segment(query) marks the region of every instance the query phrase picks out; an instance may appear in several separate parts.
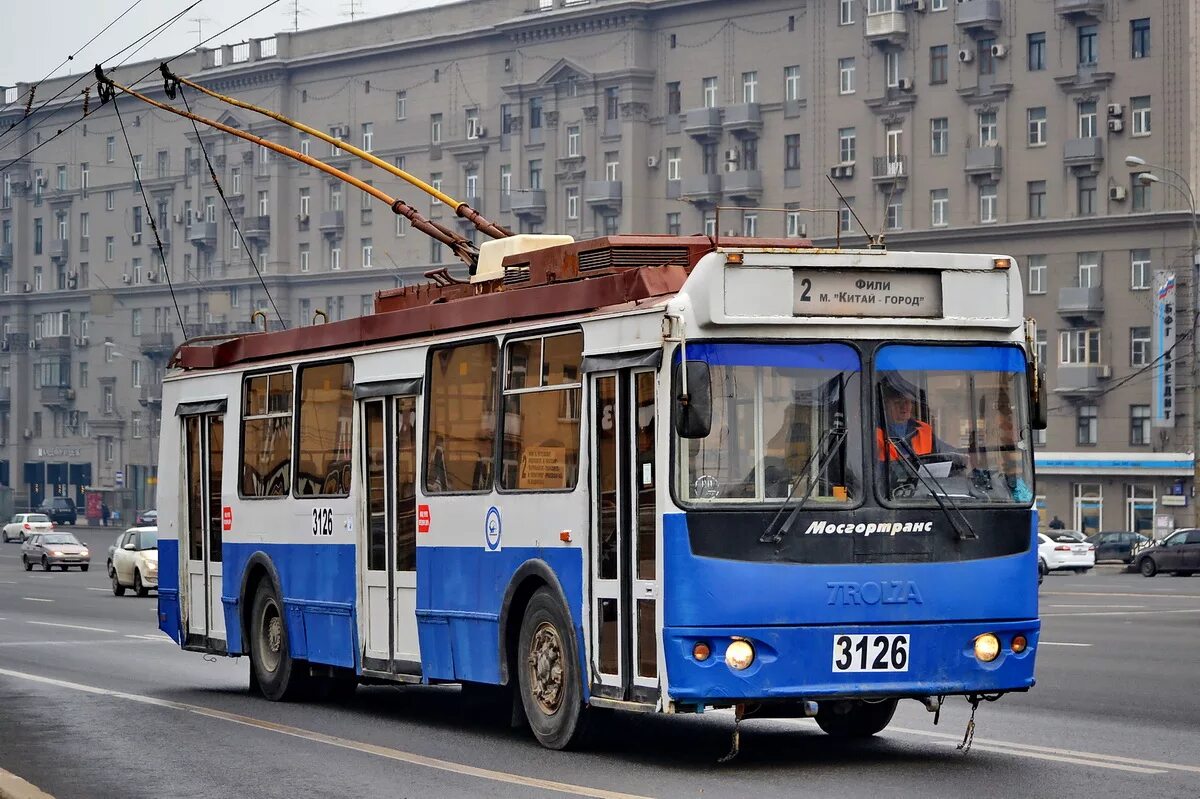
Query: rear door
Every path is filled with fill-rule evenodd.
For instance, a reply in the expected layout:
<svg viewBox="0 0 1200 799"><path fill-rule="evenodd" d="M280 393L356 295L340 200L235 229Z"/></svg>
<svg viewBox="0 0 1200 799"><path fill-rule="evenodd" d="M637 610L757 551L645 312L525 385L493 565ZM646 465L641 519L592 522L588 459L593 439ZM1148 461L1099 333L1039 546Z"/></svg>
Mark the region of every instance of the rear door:
<svg viewBox="0 0 1200 799"><path fill-rule="evenodd" d="M187 588L186 615L187 637L191 643L222 651L226 648L226 630L222 600L223 551L222 544L222 490L224 434L223 430L224 412L180 416L184 433L184 455L186 472Z"/></svg>
<svg viewBox="0 0 1200 799"><path fill-rule="evenodd" d="M1187 542L1181 547L1184 551L1181 561L1182 568L1188 570L1200 570L1200 529L1193 529L1187 533Z"/></svg>

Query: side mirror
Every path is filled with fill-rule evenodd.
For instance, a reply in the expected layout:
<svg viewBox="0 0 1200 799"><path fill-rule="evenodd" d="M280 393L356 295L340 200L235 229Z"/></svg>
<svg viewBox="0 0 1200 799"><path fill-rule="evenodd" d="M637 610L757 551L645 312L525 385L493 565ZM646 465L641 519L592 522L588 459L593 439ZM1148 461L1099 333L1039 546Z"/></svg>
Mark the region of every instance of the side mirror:
<svg viewBox="0 0 1200 799"><path fill-rule="evenodd" d="M1031 428L1038 430L1047 430L1047 411L1048 405L1044 366L1040 362L1034 361L1027 366L1027 376L1030 392L1030 404Z"/></svg>
<svg viewBox="0 0 1200 799"><path fill-rule="evenodd" d="M133 543L128 543L123 546L123 550L132 551L136 551L136 545Z"/></svg>
<svg viewBox="0 0 1200 799"><path fill-rule="evenodd" d="M673 377L674 399L672 416L675 430L680 437L689 439L704 438L709 434L711 428L712 408L711 383L708 363L700 361L689 361L675 364ZM686 394L685 392L684 369L686 365Z"/></svg>

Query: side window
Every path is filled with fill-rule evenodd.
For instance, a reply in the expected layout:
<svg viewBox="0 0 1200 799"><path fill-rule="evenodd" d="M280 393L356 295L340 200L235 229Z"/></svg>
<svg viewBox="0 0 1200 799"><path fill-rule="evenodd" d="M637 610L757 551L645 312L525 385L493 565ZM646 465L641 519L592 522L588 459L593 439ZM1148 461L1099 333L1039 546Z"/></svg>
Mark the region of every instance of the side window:
<svg viewBox="0 0 1200 799"><path fill-rule="evenodd" d="M349 494L352 468L351 435L353 400L353 366L350 361L302 367L299 374L298 428L299 428L295 492L297 496L345 496Z"/></svg>
<svg viewBox="0 0 1200 799"><path fill-rule="evenodd" d="M500 484L503 489L525 491L574 489L578 479L580 431L582 332L562 334L510 341L505 348L504 419Z"/></svg>
<svg viewBox="0 0 1200 799"><path fill-rule="evenodd" d="M241 430L242 452L239 485L239 494L242 498L287 496L291 476L292 412L293 376L290 370L249 377L244 380Z"/></svg>
<svg viewBox="0 0 1200 799"><path fill-rule="evenodd" d="M430 356L428 388L428 421L426 427L424 487L426 494L473 492L491 490L493 482L492 470L496 425L496 382L498 344L493 340L435 349Z"/></svg>

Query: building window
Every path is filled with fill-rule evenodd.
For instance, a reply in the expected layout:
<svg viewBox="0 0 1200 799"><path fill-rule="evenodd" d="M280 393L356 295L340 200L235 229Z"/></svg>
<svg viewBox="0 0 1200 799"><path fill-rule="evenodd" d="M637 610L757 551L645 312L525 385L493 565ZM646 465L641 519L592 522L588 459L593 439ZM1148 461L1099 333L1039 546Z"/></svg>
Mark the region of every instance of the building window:
<svg viewBox="0 0 1200 799"><path fill-rule="evenodd" d="M841 163L853 163L856 159L856 128L852 127L840 128L838 132L839 146L839 157Z"/></svg>
<svg viewBox="0 0 1200 799"><path fill-rule="evenodd" d="M1046 145L1047 125L1046 107L1034 107L1027 109L1027 128L1028 132L1027 145L1033 147Z"/></svg>
<svg viewBox="0 0 1200 799"><path fill-rule="evenodd" d="M528 104L529 112L529 129L540 129L542 126L542 97L531 97Z"/></svg>
<svg viewBox="0 0 1200 799"><path fill-rule="evenodd" d="M620 179L619 170L620 172L619 151L611 151L605 153L605 180L610 181L616 181Z"/></svg>
<svg viewBox="0 0 1200 799"><path fill-rule="evenodd" d="M707 142L702 145L702 174L711 175L717 173L717 144L714 142Z"/></svg>
<svg viewBox="0 0 1200 799"><path fill-rule="evenodd" d="M1079 405L1077 417L1077 445L1096 445L1098 438L1098 406L1090 404Z"/></svg>
<svg viewBox="0 0 1200 799"><path fill-rule="evenodd" d="M1149 249L1133 249L1131 253L1131 290L1148 290L1150 286L1152 263Z"/></svg>
<svg viewBox="0 0 1200 799"><path fill-rule="evenodd" d="M885 211L885 228L888 230L898 230L902 228L903 220L903 199L901 195L896 194L892 194L887 204Z"/></svg>
<svg viewBox="0 0 1200 799"><path fill-rule="evenodd" d="M1130 339L1130 366L1137 367L1148 365L1151 359L1151 328L1147 326L1130 327L1129 333Z"/></svg>
<svg viewBox="0 0 1200 799"><path fill-rule="evenodd" d="M1097 136L1097 104L1093 101L1086 101L1078 104L1078 128L1079 138L1092 138Z"/></svg>
<svg viewBox="0 0 1200 799"><path fill-rule="evenodd" d="M854 23L855 0L839 0L839 25L850 25Z"/></svg>
<svg viewBox="0 0 1200 799"><path fill-rule="evenodd" d="M797 101L801 98L800 70L800 66L788 66L784 68L785 80L785 90L784 97L785 101Z"/></svg>
<svg viewBox="0 0 1200 799"><path fill-rule="evenodd" d="M1151 132L1151 100L1150 96L1131 97L1130 103L1132 119L1132 136L1148 136Z"/></svg>
<svg viewBox="0 0 1200 799"><path fill-rule="evenodd" d="M1092 66L1098 64L1098 29L1096 25L1083 25L1078 27L1077 37L1078 45L1078 65L1083 66Z"/></svg>
<svg viewBox="0 0 1200 799"><path fill-rule="evenodd" d="M442 114L432 114L430 118L430 142L434 145L440 144L442 140Z"/></svg>
<svg viewBox="0 0 1200 799"><path fill-rule="evenodd" d="M107 136L105 141L106 163L113 163L115 159L115 137L111 136Z"/></svg>
<svg viewBox="0 0 1200 799"><path fill-rule="evenodd" d="M743 213L743 226L742 235L746 237L754 237L758 235L758 216L754 213Z"/></svg>
<svg viewBox="0 0 1200 799"><path fill-rule="evenodd" d="M948 210L948 189L943 188L941 189L935 189L930 192L931 198L931 225L936 228L949 225Z"/></svg>
<svg viewBox="0 0 1200 799"><path fill-rule="evenodd" d="M529 184L528 188L531 190L542 190L542 161L538 159L529 160L528 168L529 176Z"/></svg>
<svg viewBox="0 0 1200 799"><path fill-rule="evenodd" d="M365 269L372 268L373 264L373 244L372 239L368 238L361 239L361 266Z"/></svg>
<svg viewBox="0 0 1200 799"><path fill-rule="evenodd" d="M567 127L567 157L578 157L581 153L581 127L578 125L571 125Z"/></svg>
<svg viewBox="0 0 1200 799"><path fill-rule="evenodd" d="M1028 265L1027 269L1028 277L1028 294L1035 295L1045 294L1047 290L1046 283L1047 267L1044 255L1030 255L1028 259Z"/></svg>
<svg viewBox="0 0 1200 799"><path fill-rule="evenodd" d="M938 45L930 48L930 84L939 84L946 83L948 79L948 45Z"/></svg>
<svg viewBox="0 0 1200 799"><path fill-rule="evenodd" d="M1096 212L1096 200L1097 178L1094 176L1082 176L1077 179L1078 213L1081 216L1094 215Z"/></svg>
<svg viewBox="0 0 1200 799"><path fill-rule="evenodd" d="M1040 219L1045 218L1046 212L1046 181L1041 180L1037 181L1031 181L1027 183L1028 205L1028 218L1033 219Z"/></svg>
<svg viewBox="0 0 1200 799"><path fill-rule="evenodd" d="M680 213L676 212L666 214L666 231L668 235L673 235L677 236L681 234L681 218Z"/></svg>
<svg viewBox="0 0 1200 799"><path fill-rule="evenodd" d="M785 136L785 169L792 170L800 169L801 143L801 138L800 134L789 134Z"/></svg>
<svg viewBox="0 0 1200 799"><path fill-rule="evenodd" d="M987 37L978 40L977 44L978 66L978 75L993 75L995 72L995 60L993 54L993 47L996 43L996 38Z"/></svg>
<svg viewBox="0 0 1200 799"><path fill-rule="evenodd" d="M363 123L361 126L362 149L367 152L371 152L373 149L373 123Z"/></svg>
<svg viewBox="0 0 1200 799"><path fill-rule="evenodd" d="M1151 200L1151 185L1142 183L1138 178L1141 173L1135 172L1130 174L1131 188L1131 210L1135 212L1144 212L1150 210Z"/></svg>
<svg viewBox="0 0 1200 799"><path fill-rule="evenodd" d="M1135 59L1148 58L1151 51L1150 22L1149 18L1132 19L1130 23L1131 35L1131 57Z"/></svg>
<svg viewBox="0 0 1200 799"><path fill-rule="evenodd" d="M718 85L716 77L705 77L702 81L702 89L703 107L708 108L712 108L717 107L718 97Z"/></svg>
<svg viewBox="0 0 1200 799"><path fill-rule="evenodd" d="M577 220L579 217L579 189L576 187L568 187L566 190L566 218L569 220Z"/></svg>
<svg viewBox="0 0 1200 799"><path fill-rule="evenodd" d="M854 201L854 197L845 197L843 202L839 207L839 231L845 233L854 231L854 222L853 215L851 211Z"/></svg>
<svg viewBox="0 0 1200 799"><path fill-rule="evenodd" d="M848 58L842 58L838 60L839 86L839 94L851 94L855 92L855 60L852 56Z"/></svg>
<svg viewBox="0 0 1200 799"><path fill-rule="evenodd" d="M751 71L742 73L743 92L743 104L758 103L757 94L758 80L757 71Z"/></svg>
<svg viewBox="0 0 1200 799"><path fill-rule="evenodd" d="M1060 365L1099 365L1101 356L1101 332L1099 328L1088 328L1060 331Z"/></svg>
<svg viewBox="0 0 1200 799"><path fill-rule="evenodd" d="M619 87L613 86L605 87L604 93L605 109L605 119L610 121L619 119Z"/></svg>
<svg viewBox="0 0 1200 799"><path fill-rule="evenodd" d="M306 243L299 245L299 271L302 273L307 273L310 269L310 245Z"/></svg>
<svg viewBox="0 0 1200 799"><path fill-rule="evenodd" d="M478 108L467 108L465 113L466 138L472 140L480 138L484 132L480 120Z"/></svg>
<svg viewBox="0 0 1200 799"><path fill-rule="evenodd" d="M501 197L506 198L511 196L511 181L512 176L511 165L502 165L500 168L500 187Z"/></svg>
<svg viewBox="0 0 1200 799"><path fill-rule="evenodd" d="M900 78L900 51L890 50L885 53L885 77L887 87L892 88L898 87Z"/></svg>
<svg viewBox="0 0 1200 799"><path fill-rule="evenodd" d="M998 129L997 116L996 112L986 112L978 114L979 147L996 146L998 137Z"/></svg>
<svg viewBox="0 0 1200 799"><path fill-rule="evenodd" d="M1149 537L1153 537L1154 519L1156 512L1156 487L1152 484L1128 484L1127 489L1127 496L1126 500L1127 510L1126 529Z"/></svg>
<svg viewBox="0 0 1200 799"><path fill-rule="evenodd" d="M1100 532L1102 517L1102 485L1097 483L1074 484L1073 491L1074 495L1073 504L1073 528L1087 535L1091 535Z"/></svg>
<svg viewBox="0 0 1200 799"><path fill-rule="evenodd" d="M1102 272L1100 256L1099 252L1079 252L1077 256L1077 264L1078 286L1082 288L1091 288L1101 286Z"/></svg>
<svg viewBox="0 0 1200 799"><path fill-rule="evenodd" d="M341 247L339 241L334 240L330 242L329 251L329 263L331 271L341 271Z"/></svg>
<svg viewBox="0 0 1200 799"><path fill-rule="evenodd" d="M1145 446L1151 444L1151 414L1149 405L1130 405L1130 445L1137 446Z"/></svg>
<svg viewBox="0 0 1200 799"><path fill-rule="evenodd" d="M667 114L680 114L682 106L680 82L670 82L666 84L667 96Z"/></svg>
<svg viewBox="0 0 1200 799"><path fill-rule="evenodd" d="M997 198L997 184L993 183L980 184L979 191L979 219L981 223L994 223L996 220Z"/></svg>
<svg viewBox="0 0 1200 799"><path fill-rule="evenodd" d="M802 238L805 234L804 226L801 220L802 216L801 211L797 210L788 210L785 217L786 227L786 236L789 238Z"/></svg>
<svg viewBox="0 0 1200 799"><path fill-rule="evenodd" d="M1027 69L1030 71L1041 71L1046 69L1046 35L1043 31L1027 34Z"/></svg>
<svg viewBox="0 0 1200 799"><path fill-rule="evenodd" d="M676 147L666 149L667 180L672 181L676 181L681 179L681 163L680 148Z"/></svg>
<svg viewBox="0 0 1200 799"><path fill-rule="evenodd" d="M949 126L948 117L932 118L930 123L931 139L931 156L944 156L948 154L949 138Z"/></svg>
<svg viewBox="0 0 1200 799"><path fill-rule="evenodd" d="M407 103L407 92L402 90L396 92L395 100L396 116L397 121L406 119Z"/></svg>

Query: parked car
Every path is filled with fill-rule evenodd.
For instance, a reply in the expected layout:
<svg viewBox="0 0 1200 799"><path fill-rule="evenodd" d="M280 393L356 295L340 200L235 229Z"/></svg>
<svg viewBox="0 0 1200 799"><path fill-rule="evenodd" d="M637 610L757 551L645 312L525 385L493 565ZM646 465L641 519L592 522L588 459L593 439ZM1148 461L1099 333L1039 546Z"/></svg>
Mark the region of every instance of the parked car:
<svg viewBox="0 0 1200 799"><path fill-rule="evenodd" d="M1095 547L1089 543L1078 539L1073 531L1051 530L1046 533L1038 533L1039 543L1038 549L1040 574L1044 574L1058 570L1073 570L1082 575L1095 566Z"/></svg>
<svg viewBox="0 0 1200 799"><path fill-rule="evenodd" d="M31 533L51 532L54 528L54 524L47 515L39 513L16 513L3 528L3 540L6 544L11 541L24 541Z"/></svg>
<svg viewBox="0 0 1200 799"><path fill-rule="evenodd" d="M1136 553L1136 569L1146 577L1152 577L1161 571L1170 571L1182 576L1188 576L1200 570L1200 529L1189 528L1176 531L1166 538Z"/></svg>
<svg viewBox="0 0 1200 799"><path fill-rule="evenodd" d="M1150 543L1150 538L1135 532L1126 531L1122 532L1101 532L1090 537L1086 540L1096 548L1096 561L1111 560L1119 560L1127 563L1131 562L1135 548Z"/></svg>
<svg viewBox="0 0 1200 799"><path fill-rule="evenodd" d="M1055 537L1060 537L1064 536L1069 537L1078 542L1085 542L1087 539L1084 533L1075 530L1057 529L1052 529L1047 532L1047 534Z"/></svg>
<svg viewBox="0 0 1200 799"><path fill-rule="evenodd" d="M90 553L86 544L78 540L72 533L52 532L36 533L27 537L22 546L22 562L26 571L32 570L34 564L39 563L45 572L56 566L67 572L69 567L77 566L83 571L87 571L90 564Z"/></svg>
<svg viewBox="0 0 1200 799"><path fill-rule="evenodd" d="M123 596L127 587L133 589L141 597L146 596L151 589L157 590L158 576L157 527L140 527L127 530L110 549L108 567L114 595Z"/></svg>
<svg viewBox="0 0 1200 799"><path fill-rule="evenodd" d="M157 511L153 508L137 512L135 519L135 526L140 527L151 527L157 525Z"/></svg>
<svg viewBox="0 0 1200 799"><path fill-rule="evenodd" d="M68 523L74 525L77 520L77 510L73 500L67 497L50 497L43 501L37 510L46 515L54 522L60 524Z"/></svg>

